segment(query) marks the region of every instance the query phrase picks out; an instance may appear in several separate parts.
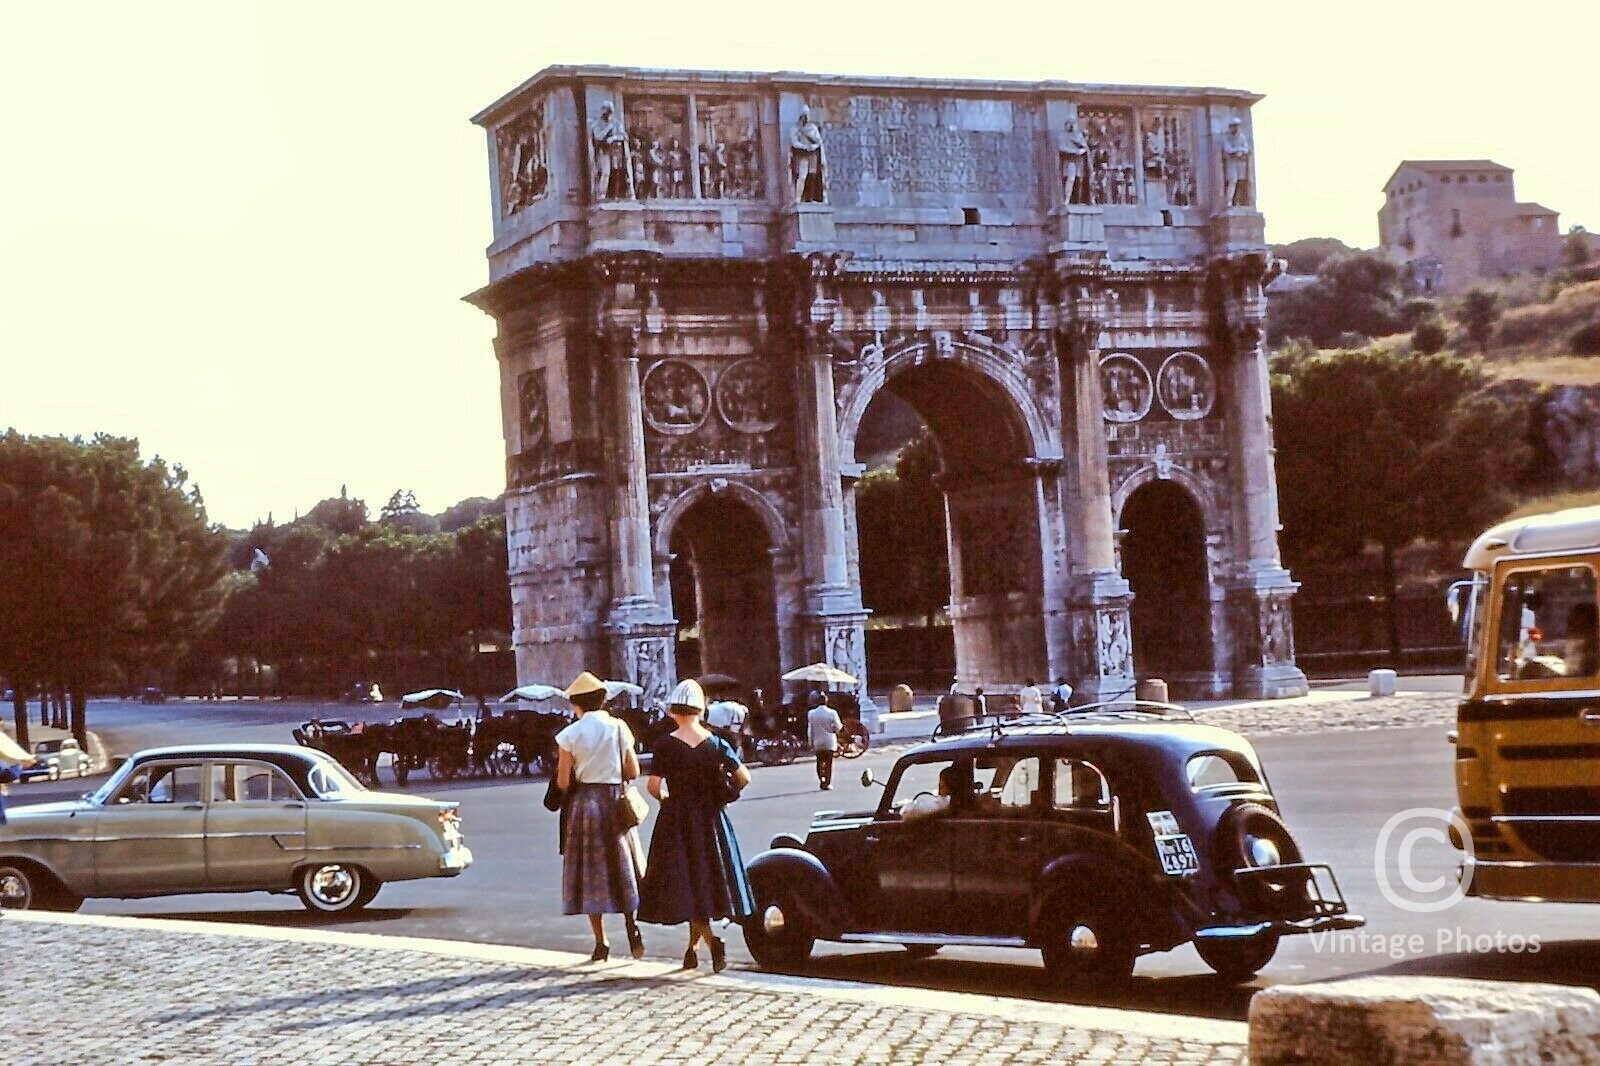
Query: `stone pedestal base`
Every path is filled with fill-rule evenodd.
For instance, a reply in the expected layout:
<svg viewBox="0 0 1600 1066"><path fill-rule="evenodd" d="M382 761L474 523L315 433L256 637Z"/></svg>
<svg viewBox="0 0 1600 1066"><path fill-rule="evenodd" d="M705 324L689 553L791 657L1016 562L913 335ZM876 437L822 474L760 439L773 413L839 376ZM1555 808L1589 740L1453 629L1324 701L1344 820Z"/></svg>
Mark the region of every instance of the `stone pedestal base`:
<svg viewBox="0 0 1600 1066"><path fill-rule="evenodd" d="M1273 566L1249 571L1225 590L1232 631L1235 636L1234 696L1246 698L1287 698L1305 695L1309 690L1308 679L1295 663L1293 631L1290 603L1298 586L1282 568Z"/></svg>
<svg viewBox="0 0 1600 1066"><path fill-rule="evenodd" d="M1333 983L1275 987L1256 994L1249 1007L1249 1061L1256 1066L1284 1066L1313 1063L1323 1066L1366 1066L1371 1063L1405 1063L1420 1066L1477 1066L1490 1063L1571 1064L1600 1062L1600 996L1589 988L1435 978L1367 977Z"/></svg>
<svg viewBox="0 0 1600 1066"><path fill-rule="evenodd" d="M788 248L795 251L809 250L818 247L833 247L837 240L833 209L831 205L819 203L802 203L789 206L782 215L782 243Z"/></svg>
<svg viewBox="0 0 1600 1066"><path fill-rule="evenodd" d="M646 707L656 700L664 704L677 680L675 657L677 625L675 619L667 618L659 602L646 598L617 601L612 607L606 628L610 638L612 677L641 686L644 691L641 699Z"/></svg>
<svg viewBox="0 0 1600 1066"><path fill-rule="evenodd" d="M590 246L593 251L619 251L652 250L656 247L647 237L644 206L638 202L617 200L601 202L592 206L589 214Z"/></svg>
<svg viewBox="0 0 1600 1066"><path fill-rule="evenodd" d="M868 694L864 624L870 613L861 606L858 595L851 586L815 585L805 590L808 607L804 620L806 631L804 641L807 656L806 663L825 662L857 678L857 683L853 691L860 705L863 723L872 731L879 731L879 710Z"/></svg>
<svg viewBox="0 0 1600 1066"><path fill-rule="evenodd" d="M1107 239L1105 230L1103 210L1099 205L1077 204L1066 204L1053 209L1050 214L1056 239L1050 246L1050 252L1097 253L1104 254L1107 250Z"/></svg>
<svg viewBox="0 0 1600 1066"><path fill-rule="evenodd" d="M1113 571L1103 571L1073 577L1069 582L1068 613L1071 635L1071 666L1066 672L1076 689L1075 702L1130 701L1136 697L1136 687L1129 606L1132 601L1131 589L1121 575Z"/></svg>
<svg viewBox="0 0 1600 1066"><path fill-rule="evenodd" d="M1259 252L1266 246L1264 216L1253 207L1231 207L1213 216L1211 222L1211 236L1213 255L1225 255L1244 252Z"/></svg>

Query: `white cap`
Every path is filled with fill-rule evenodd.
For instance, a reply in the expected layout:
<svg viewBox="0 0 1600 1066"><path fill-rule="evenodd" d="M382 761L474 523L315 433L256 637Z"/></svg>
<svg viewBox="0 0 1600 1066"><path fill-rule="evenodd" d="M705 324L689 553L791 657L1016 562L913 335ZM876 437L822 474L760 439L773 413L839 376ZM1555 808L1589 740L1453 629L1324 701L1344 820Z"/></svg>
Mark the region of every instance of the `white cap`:
<svg viewBox="0 0 1600 1066"><path fill-rule="evenodd" d="M700 684L691 678L679 683L669 696L668 703L670 712L673 708L682 707L690 708L699 713L704 713L708 707L704 691Z"/></svg>

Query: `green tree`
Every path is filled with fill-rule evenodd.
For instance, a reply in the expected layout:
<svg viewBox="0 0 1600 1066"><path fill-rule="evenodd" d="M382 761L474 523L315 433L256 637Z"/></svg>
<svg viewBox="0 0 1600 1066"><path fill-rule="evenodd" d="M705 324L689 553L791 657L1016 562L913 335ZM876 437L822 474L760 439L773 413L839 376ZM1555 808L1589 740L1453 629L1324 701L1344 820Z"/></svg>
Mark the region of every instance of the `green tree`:
<svg viewBox="0 0 1600 1066"><path fill-rule="evenodd" d="M157 458L142 462L136 440L100 435L89 441L59 437L27 437L12 431L0 439L0 616L8 620L0 640L0 668L14 677L70 694L72 728L81 743L86 743L85 708L90 685L114 678L128 679L170 664L215 622L221 606L227 540L222 531L208 524L199 489L189 485L186 472Z"/></svg>
<svg viewBox="0 0 1600 1066"><path fill-rule="evenodd" d="M1400 646L1395 605L1395 551L1417 538L1453 539L1469 536L1508 508L1514 483L1528 463L1528 410L1487 393L1488 378L1477 361L1446 354L1403 357L1386 346L1356 350L1308 354L1303 351L1273 357L1274 424L1284 547L1291 558L1305 560L1346 558L1375 543L1382 553L1391 652L1398 658Z"/></svg>
<svg viewBox="0 0 1600 1066"><path fill-rule="evenodd" d="M925 431L901 449L893 469L874 471L857 485L857 522L860 547L863 600L876 612L887 614L913 614L922 618L930 655L933 629L938 612L950 598L950 580L943 494L935 480L942 467L934 438Z"/></svg>
<svg viewBox="0 0 1600 1066"><path fill-rule="evenodd" d="M1575 226L1563 239L1562 254L1563 265L1569 268L1579 268L1587 264L1590 259L1590 253L1587 242L1587 233Z"/></svg>
<svg viewBox="0 0 1600 1066"><path fill-rule="evenodd" d="M1289 273L1304 275L1317 273L1325 262L1334 256L1354 254L1355 250L1338 239L1325 237L1302 238L1288 244L1277 244L1270 246L1273 255L1285 261Z"/></svg>
<svg viewBox="0 0 1600 1066"><path fill-rule="evenodd" d="M1307 338L1318 347L1331 347L1346 333L1375 338L1396 333L1405 327L1398 267L1379 254L1363 252L1329 257L1322 265L1313 284L1271 296L1268 339L1276 346L1291 338Z"/></svg>
<svg viewBox="0 0 1600 1066"><path fill-rule="evenodd" d="M1477 346L1480 353L1486 352L1501 312L1500 300L1497 294L1481 288L1474 288L1466 293L1462 301L1459 313L1461 323L1471 341Z"/></svg>
<svg viewBox="0 0 1600 1066"><path fill-rule="evenodd" d="M1418 323L1412 332L1411 341L1413 351L1419 354L1428 355L1435 354L1444 348L1448 339L1448 333L1443 323L1437 319L1428 319Z"/></svg>

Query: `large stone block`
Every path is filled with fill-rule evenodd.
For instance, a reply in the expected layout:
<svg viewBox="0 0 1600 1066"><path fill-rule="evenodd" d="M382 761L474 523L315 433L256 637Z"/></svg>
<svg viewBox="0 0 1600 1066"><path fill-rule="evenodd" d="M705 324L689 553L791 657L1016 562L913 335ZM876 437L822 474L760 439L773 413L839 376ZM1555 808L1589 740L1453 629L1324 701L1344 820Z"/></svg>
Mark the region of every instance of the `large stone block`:
<svg viewBox="0 0 1600 1066"><path fill-rule="evenodd" d="M1588 1064L1600 1062L1600 995L1587 988L1434 978L1378 976L1331 983L1276 987L1259 992L1250 1003L1249 1061L1256 1066L1371 1066L1390 1063L1411 1066L1483 1066L1507 1064Z"/></svg>

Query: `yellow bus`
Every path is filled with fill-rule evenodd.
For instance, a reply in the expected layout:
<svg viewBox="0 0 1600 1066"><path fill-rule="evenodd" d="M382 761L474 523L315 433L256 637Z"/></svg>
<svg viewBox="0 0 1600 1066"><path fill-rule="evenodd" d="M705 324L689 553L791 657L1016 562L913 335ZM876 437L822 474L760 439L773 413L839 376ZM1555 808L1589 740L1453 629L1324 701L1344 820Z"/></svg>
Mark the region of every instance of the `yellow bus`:
<svg viewBox="0 0 1600 1066"><path fill-rule="evenodd" d="M1470 895L1499 899L1600 902L1600 654L1597 650L1597 577L1600 573L1600 507L1587 507L1511 520L1486 530L1471 546L1463 563L1474 575L1451 601L1468 636L1465 687L1453 736L1460 824L1470 833L1470 848L1454 827L1452 833L1465 858L1462 872Z"/></svg>

